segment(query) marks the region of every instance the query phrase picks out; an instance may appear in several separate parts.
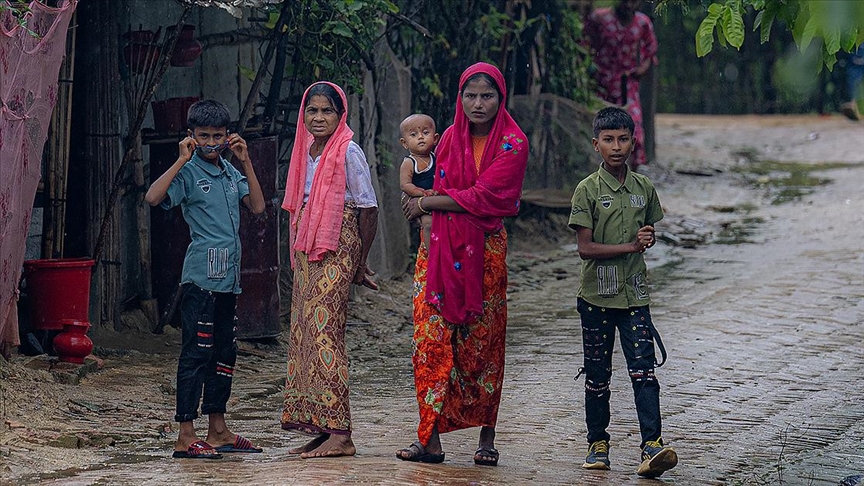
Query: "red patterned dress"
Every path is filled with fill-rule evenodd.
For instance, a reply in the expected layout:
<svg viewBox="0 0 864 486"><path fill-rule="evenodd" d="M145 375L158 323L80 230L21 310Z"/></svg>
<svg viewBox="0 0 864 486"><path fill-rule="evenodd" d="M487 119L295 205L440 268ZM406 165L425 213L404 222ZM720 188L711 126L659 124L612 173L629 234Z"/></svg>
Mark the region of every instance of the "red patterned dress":
<svg viewBox="0 0 864 486"><path fill-rule="evenodd" d="M506 231L502 229L499 233L486 235L484 253L483 302L484 313L482 317L467 325L455 325L446 321L435 306L426 301L425 294L428 253L424 245L419 249L413 287L414 319L415 324L413 362L415 373L415 384L420 414L418 437L422 444L428 444L436 422L440 433L478 426L496 426L503 380L507 315L506 299L507 277L506 259L507 241Z"/></svg>

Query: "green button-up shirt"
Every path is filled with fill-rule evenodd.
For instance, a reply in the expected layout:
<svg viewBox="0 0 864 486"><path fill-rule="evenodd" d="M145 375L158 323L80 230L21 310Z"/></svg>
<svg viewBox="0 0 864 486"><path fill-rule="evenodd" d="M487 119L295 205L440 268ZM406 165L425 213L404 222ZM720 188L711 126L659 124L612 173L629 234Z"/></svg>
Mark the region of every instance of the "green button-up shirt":
<svg viewBox="0 0 864 486"><path fill-rule="evenodd" d="M628 170L623 185L602 166L599 170L581 181L574 192L569 223L570 228L583 227L593 230L593 241L602 244L626 244L635 241L639 228L645 225L653 225L664 217L653 183L645 176ZM632 253L612 258L599 260L591 259L582 261L582 275L578 296L593 304L613 308L626 308L648 305L650 302L646 278L647 270L642 253Z"/></svg>
<svg viewBox="0 0 864 486"><path fill-rule="evenodd" d="M241 246L239 237L240 215L240 201L250 192L246 177L226 160L220 157L220 167L201 159L196 153L183 167L171 183L161 206L167 210L180 204L185 221L189 226L191 242L185 255L181 283L192 283L207 291L241 293L240 278Z"/></svg>

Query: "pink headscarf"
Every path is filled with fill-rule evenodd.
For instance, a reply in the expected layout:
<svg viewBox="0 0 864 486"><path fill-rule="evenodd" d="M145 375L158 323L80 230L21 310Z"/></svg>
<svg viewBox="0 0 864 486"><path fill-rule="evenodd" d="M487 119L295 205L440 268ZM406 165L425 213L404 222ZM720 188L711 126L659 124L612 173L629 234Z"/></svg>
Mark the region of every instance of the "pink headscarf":
<svg viewBox="0 0 864 486"><path fill-rule="evenodd" d="M307 254L310 261L320 261L326 252L337 250L345 202L346 180L345 164L347 147L353 136L353 132L346 123L348 106L346 97L342 89L333 83L322 81L309 86L304 94L298 117L297 128L287 177L285 196L281 207L290 212L290 252L292 269L294 265L294 251L301 251ZM344 109L336 129L325 145L315 172L305 214L298 226L299 212L303 204L309 150L315 138L306 127L304 117L307 96L311 88L319 84L325 84L335 88L342 100Z"/></svg>
<svg viewBox="0 0 864 486"><path fill-rule="evenodd" d="M465 70L460 79L460 93L469 78L478 73L485 73L494 79L501 93L499 109L485 146L478 175L474 160L469 121L462 106L461 97L457 102L454 124L445 131L436 151L436 173L434 189L453 198L468 213L446 212L434 212L427 273L426 299L436 305L446 320L452 323L463 324L483 313L483 273L485 234L503 228L503 217L517 215L528 155L527 138L506 109L506 85L502 74L495 66L485 63L477 63Z"/></svg>

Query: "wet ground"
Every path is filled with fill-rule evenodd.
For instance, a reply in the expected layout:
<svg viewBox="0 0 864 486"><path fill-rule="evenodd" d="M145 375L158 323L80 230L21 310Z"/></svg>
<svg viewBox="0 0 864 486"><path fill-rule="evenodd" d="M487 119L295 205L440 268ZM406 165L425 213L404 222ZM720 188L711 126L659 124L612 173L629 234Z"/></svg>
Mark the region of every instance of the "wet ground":
<svg viewBox="0 0 864 486"><path fill-rule="evenodd" d="M671 356L659 371L665 440L679 452L680 465L660 479L673 484L837 484L844 476L864 472L864 390L857 382L864 368L861 357L864 326L864 156L859 147L864 128L833 117L709 117L661 116L658 120L658 163L645 172L655 180L667 217L657 228L672 235L646 253L652 280L652 314ZM573 235L564 232L554 244L537 242L518 230L512 234L510 312L506 377L496 444L502 455L499 468L473 465L478 429L443 435L447 459L442 465L419 465L396 460L393 451L412 442L417 419L411 372L409 279L384 283L383 293L358 295L349 333L356 456L351 458L302 460L286 452L303 440L278 429L285 356L280 346L246 346L240 359L228 418L235 430L266 448L265 454L231 455L217 462L170 459L177 333L138 337L137 347L147 352L105 352L105 369L87 376L78 386L55 385L46 375L7 364L0 412L7 423L0 437L0 481L4 484L357 484L657 484L637 477L639 435L630 387L620 352L616 353L613 380L611 472L581 471L585 449L581 383L573 380L581 361L581 340L575 300L580 268ZM700 238L682 246L676 234L689 227ZM811 178L791 177L793 167ZM551 221L563 222L564 215L551 215Z"/></svg>

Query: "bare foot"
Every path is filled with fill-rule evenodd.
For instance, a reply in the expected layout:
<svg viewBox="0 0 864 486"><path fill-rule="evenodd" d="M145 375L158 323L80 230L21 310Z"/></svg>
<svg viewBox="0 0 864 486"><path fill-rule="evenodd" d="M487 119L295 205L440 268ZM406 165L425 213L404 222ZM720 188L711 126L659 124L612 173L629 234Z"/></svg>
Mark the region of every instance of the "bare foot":
<svg viewBox="0 0 864 486"><path fill-rule="evenodd" d="M440 440L440 436L436 424L433 428L428 444L424 446L418 442L417 442L423 449L423 451L412 450L417 448L410 447L396 451L396 455L401 459L406 460L412 460L419 454L441 455L443 458L443 448ZM481 440L483 437L483 431L481 428ZM494 439L494 428L493 430L493 441Z"/></svg>
<svg viewBox="0 0 864 486"><path fill-rule="evenodd" d="M227 430L223 433L213 434L209 434L205 440L208 443L216 447L227 445L233 445L237 435Z"/></svg>
<svg viewBox="0 0 864 486"><path fill-rule="evenodd" d="M346 456L352 456L356 454L356 449L350 435L340 435L332 434L319 446L311 451L302 453L301 458L335 457Z"/></svg>
<svg viewBox="0 0 864 486"><path fill-rule="evenodd" d="M494 427L485 426L481 428L480 439L478 444L478 448L473 458L475 463L479 465L497 466L499 458L499 452L494 448L495 431Z"/></svg>
<svg viewBox="0 0 864 486"><path fill-rule="evenodd" d="M229 430L225 421L224 413L212 413L208 415L208 432L205 440L207 442L215 447L226 445L233 445L236 437L234 433Z"/></svg>
<svg viewBox="0 0 864 486"><path fill-rule="evenodd" d="M313 451L326 441L330 436L330 434L322 433L304 445L300 447L289 449L289 454L300 454Z"/></svg>

